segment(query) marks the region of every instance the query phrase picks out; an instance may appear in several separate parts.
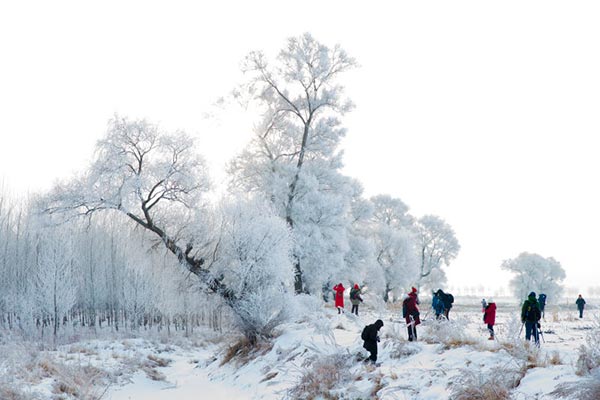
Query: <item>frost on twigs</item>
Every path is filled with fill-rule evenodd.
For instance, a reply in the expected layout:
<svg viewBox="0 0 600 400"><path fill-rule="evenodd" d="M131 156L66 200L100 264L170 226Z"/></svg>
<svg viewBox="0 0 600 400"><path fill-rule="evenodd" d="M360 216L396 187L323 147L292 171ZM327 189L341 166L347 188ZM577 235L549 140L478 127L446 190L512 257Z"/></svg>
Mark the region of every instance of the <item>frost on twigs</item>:
<svg viewBox="0 0 600 400"><path fill-rule="evenodd" d="M254 341L258 336L268 338L272 336L274 328L288 319L287 301L292 296L289 292L293 278L292 262L290 258L291 240L290 233L284 221L276 216L268 204L258 199L252 200L239 198L225 204L219 211L221 218L218 243L215 247L211 269L230 290L233 299L230 303L234 313L236 323L250 341Z"/></svg>
<svg viewBox="0 0 600 400"><path fill-rule="evenodd" d="M436 320L429 324L427 334L424 339L428 343L438 343L443 345L445 349L454 348L469 345L474 345L478 343L476 339L468 334L465 329L466 321L462 320L452 320L448 321L444 320Z"/></svg>
<svg viewBox="0 0 600 400"><path fill-rule="evenodd" d="M421 351L422 348L413 343L406 341L406 329L404 324L395 324L389 323L383 328L381 336L382 341L381 344L382 352L384 351L389 354L390 358L395 359L405 358L418 353Z"/></svg>
<svg viewBox="0 0 600 400"><path fill-rule="evenodd" d="M600 369L600 315L595 314L594 325L590 331L586 336L585 344L581 345L579 349L579 356L576 365L576 370L577 374L583 376L596 369Z"/></svg>

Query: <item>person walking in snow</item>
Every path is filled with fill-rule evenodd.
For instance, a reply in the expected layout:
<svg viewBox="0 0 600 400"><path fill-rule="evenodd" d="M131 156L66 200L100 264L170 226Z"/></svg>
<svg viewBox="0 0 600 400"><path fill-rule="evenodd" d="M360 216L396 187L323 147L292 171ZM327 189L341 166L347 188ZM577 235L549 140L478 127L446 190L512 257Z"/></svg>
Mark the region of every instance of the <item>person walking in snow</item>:
<svg viewBox="0 0 600 400"><path fill-rule="evenodd" d="M418 306L419 302L417 294L417 289L414 287L412 287L411 292L407 294L403 302L403 316L405 319L407 325L408 335L408 341L417 341L417 332L416 327L420 322L419 311Z"/></svg>
<svg viewBox="0 0 600 400"><path fill-rule="evenodd" d="M542 316L542 318L546 319L545 318L545 314L546 296L547 298L546 294L540 293L538 297L538 302Z"/></svg>
<svg viewBox="0 0 600 400"><path fill-rule="evenodd" d="M353 288L350 291L350 298L352 305L351 313L354 313L357 317L358 315L358 308L359 304L363 302L363 300L361 296L361 290L358 284L355 284Z"/></svg>
<svg viewBox="0 0 600 400"><path fill-rule="evenodd" d="M484 309L484 313L483 320L487 327L490 334L489 340L494 340L494 330L493 328L495 323L496 309L496 305L493 299L488 298L488 300Z"/></svg>
<svg viewBox="0 0 600 400"><path fill-rule="evenodd" d="M338 310L338 314L342 313L344 309L344 299L343 295L345 290L345 288L341 282L339 283L333 287L333 291L335 292L334 299L335 297L335 306Z"/></svg>
<svg viewBox="0 0 600 400"><path fill-rule="evenodd" d="M454 298L452 294L448 293L444 293L442 289L438 289L436 293L442 301L444 306L444 315L448 321L449 319L449 312L452 307L454 300Z"/></svg>
<svg viewBox="0 0 600 400"><path fill-rule="evenodd" d="M533 334L535 344L539 346L539 333L538 331L541 327L539 321L541 317L541 313L535 292L531 292L528 297L524 302L521 312L521 319L523 324L525 324L526 336L526 340L530 341Z"/></svg>
<svg viewBox="0 0 600 400"><path fill-rule="evenodd" d="M433 293L432 302L432 307L434 311L436 319L440 319L444 313L444 304L439 295L435 292Z"/></svg>
<svg viewBox="0 0 600 400"><path fill-rule="evenodd" d="M579 294L579 295L575 303L576 303L577 307L579 311L579 318L582 318L583 316L584 307L586 303L581 294Z"/></svg>
<svg viewBox="0 0 600 400"><path fill-rule="evenodd" d="M374 323L366 326L363 330L361 337L364 341L363 348L370 352L370 357L368 358L374 365L376 362L378 353L377 344L380 340L379 335L379 330L383 327L384 323L380 318Z"/></svg>

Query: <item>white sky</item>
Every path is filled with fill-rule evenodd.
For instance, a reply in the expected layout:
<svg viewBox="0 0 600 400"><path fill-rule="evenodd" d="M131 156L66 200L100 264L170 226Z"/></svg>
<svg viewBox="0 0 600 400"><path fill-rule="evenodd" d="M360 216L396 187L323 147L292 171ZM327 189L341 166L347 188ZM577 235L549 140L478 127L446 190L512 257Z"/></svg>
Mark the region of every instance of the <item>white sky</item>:
<svg viewBox="0 0 600 400"><path fill-rule="evenodd" d="M202 2L108 1L26 1L12 2L0 0L0 177L17 194L46 189L56 180L86 167L96 141L104 134L107 120L116 112L133 118L146 117L169 129L181 128L197 136L218 180L225 161L241 148L250 134L238 117L206 117L216 99L228 93L240 81L239 62L249 50L261 49L273 53L283 46L287 37L309 32L326 45L341 44L362 66L344 77L347 93L358 107L344 119L349 132L344 142L346 173L361 180L368 196L386 192L405 201L415 215L438 214L453 226L463 249L449 270L450 286L504 287L510 277L499 269L501 261L527 251L558 259L568 273L566 284L583 291L600 284L600 261L597 256L600 221L599 159L596 141L600 126L600 5L593 1L563 2L553 1L367 2L337 1L236 1Z"/></svg>

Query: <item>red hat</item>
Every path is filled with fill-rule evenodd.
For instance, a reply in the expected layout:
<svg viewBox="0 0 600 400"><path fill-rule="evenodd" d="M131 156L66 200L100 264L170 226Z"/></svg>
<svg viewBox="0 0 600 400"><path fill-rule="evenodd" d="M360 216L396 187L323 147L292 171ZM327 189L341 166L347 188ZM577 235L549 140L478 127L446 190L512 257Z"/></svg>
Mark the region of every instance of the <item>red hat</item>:
<svg viewBox="0 0 600 400"><path fill-rule="evenodd" d="M414 287L412 287L412 291L413 293L417 293L417 289Z"/></svg>
<svg viewBox="0 0 600 400"><path fill-rule="evenodd" d="M355 289L359 289L359 285L357 284L355 284L354 287Z"/></svg>

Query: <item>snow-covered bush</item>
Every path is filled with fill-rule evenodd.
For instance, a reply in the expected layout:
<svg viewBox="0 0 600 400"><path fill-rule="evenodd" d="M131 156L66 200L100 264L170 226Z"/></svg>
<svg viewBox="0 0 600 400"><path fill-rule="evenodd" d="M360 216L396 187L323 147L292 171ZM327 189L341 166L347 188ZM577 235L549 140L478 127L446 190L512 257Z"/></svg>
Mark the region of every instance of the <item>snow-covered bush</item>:
<svg viewBox="0 0 600 400"><path fill-rule="evenodd" d="M505 370L499 371L496 370L485 373L471 369L463 369L457 376L452 383L451 390L453 400L508 400L510 397L510 390L517 385L521 375L516 371Z"/></svg>
<svg viewBox="0 0 600 400"><path fill-rule="evenodd" d="M268 204L259 200L238 199L224 205L220 211L221 217L221 228L217 244L213 255L214 261L211 269L216 276L220 276L222 281L229 289L230 302L239 327L252 343L257 336L270 337L273 329L287 319L287 300L292 294L293 268L290 256L292 244L289 230L284 220L276 216Z"/></svg>
<svg viewBox="0 0 600 400"><path fill-rule="evenodd" d="M317 297L305 294L299 294L289 298L290 299L288 303L290 312L291 315L296 322L311 322L317 320L323 320L325 313L325 309L323 306L323 302Z"/></svg>
<svg viewBox="0 0 600 400"><path fill-rule="evenodd" d="M386 323L380 335L382 340L381 344L382 352L384 351L389 354L390 358L395 359L408 357L421 351L421 347L406 341L406 327L402 324Z"/></svg>
<svg viewBox="0 0 600 400"><path fill-rule="evenodd" d="M600 370L600 316L596 315L593 328L586 337L586 343L579 348L579 356L576 365L576 371L578 375L586 375L595 369Z"/></svg>
<svg viewBox="0 0 600 400"><path fill-rule="evenodd" d="M298 383L288 391L289 398L294 400L317 399L323 398L328 399L335 399L339 398L339 392L346 389L349 383L356 380L351 370L354 359L345 354L331 354L307 360L303 366L305 370Z"/></svg>
<svg viewBox="0 0 600 400"><path fill-rule="evenodd" d="M236 316L243 332L255 333L260 336L268 338L272 336L274 328L288 320L288 311L286 306L289 293L282 289L272 288L264 288L248 294L236 303L235 317Z"/></svg>
<svg viewBox="0 0 600 400"><path fill-rule="evenodd" d="M466 332L467 321L460 319L457 320L434 320L427 324L427 334L423 339L428 343L441 343L446 349L469 345L475 345L478 341Z"/></svg>

